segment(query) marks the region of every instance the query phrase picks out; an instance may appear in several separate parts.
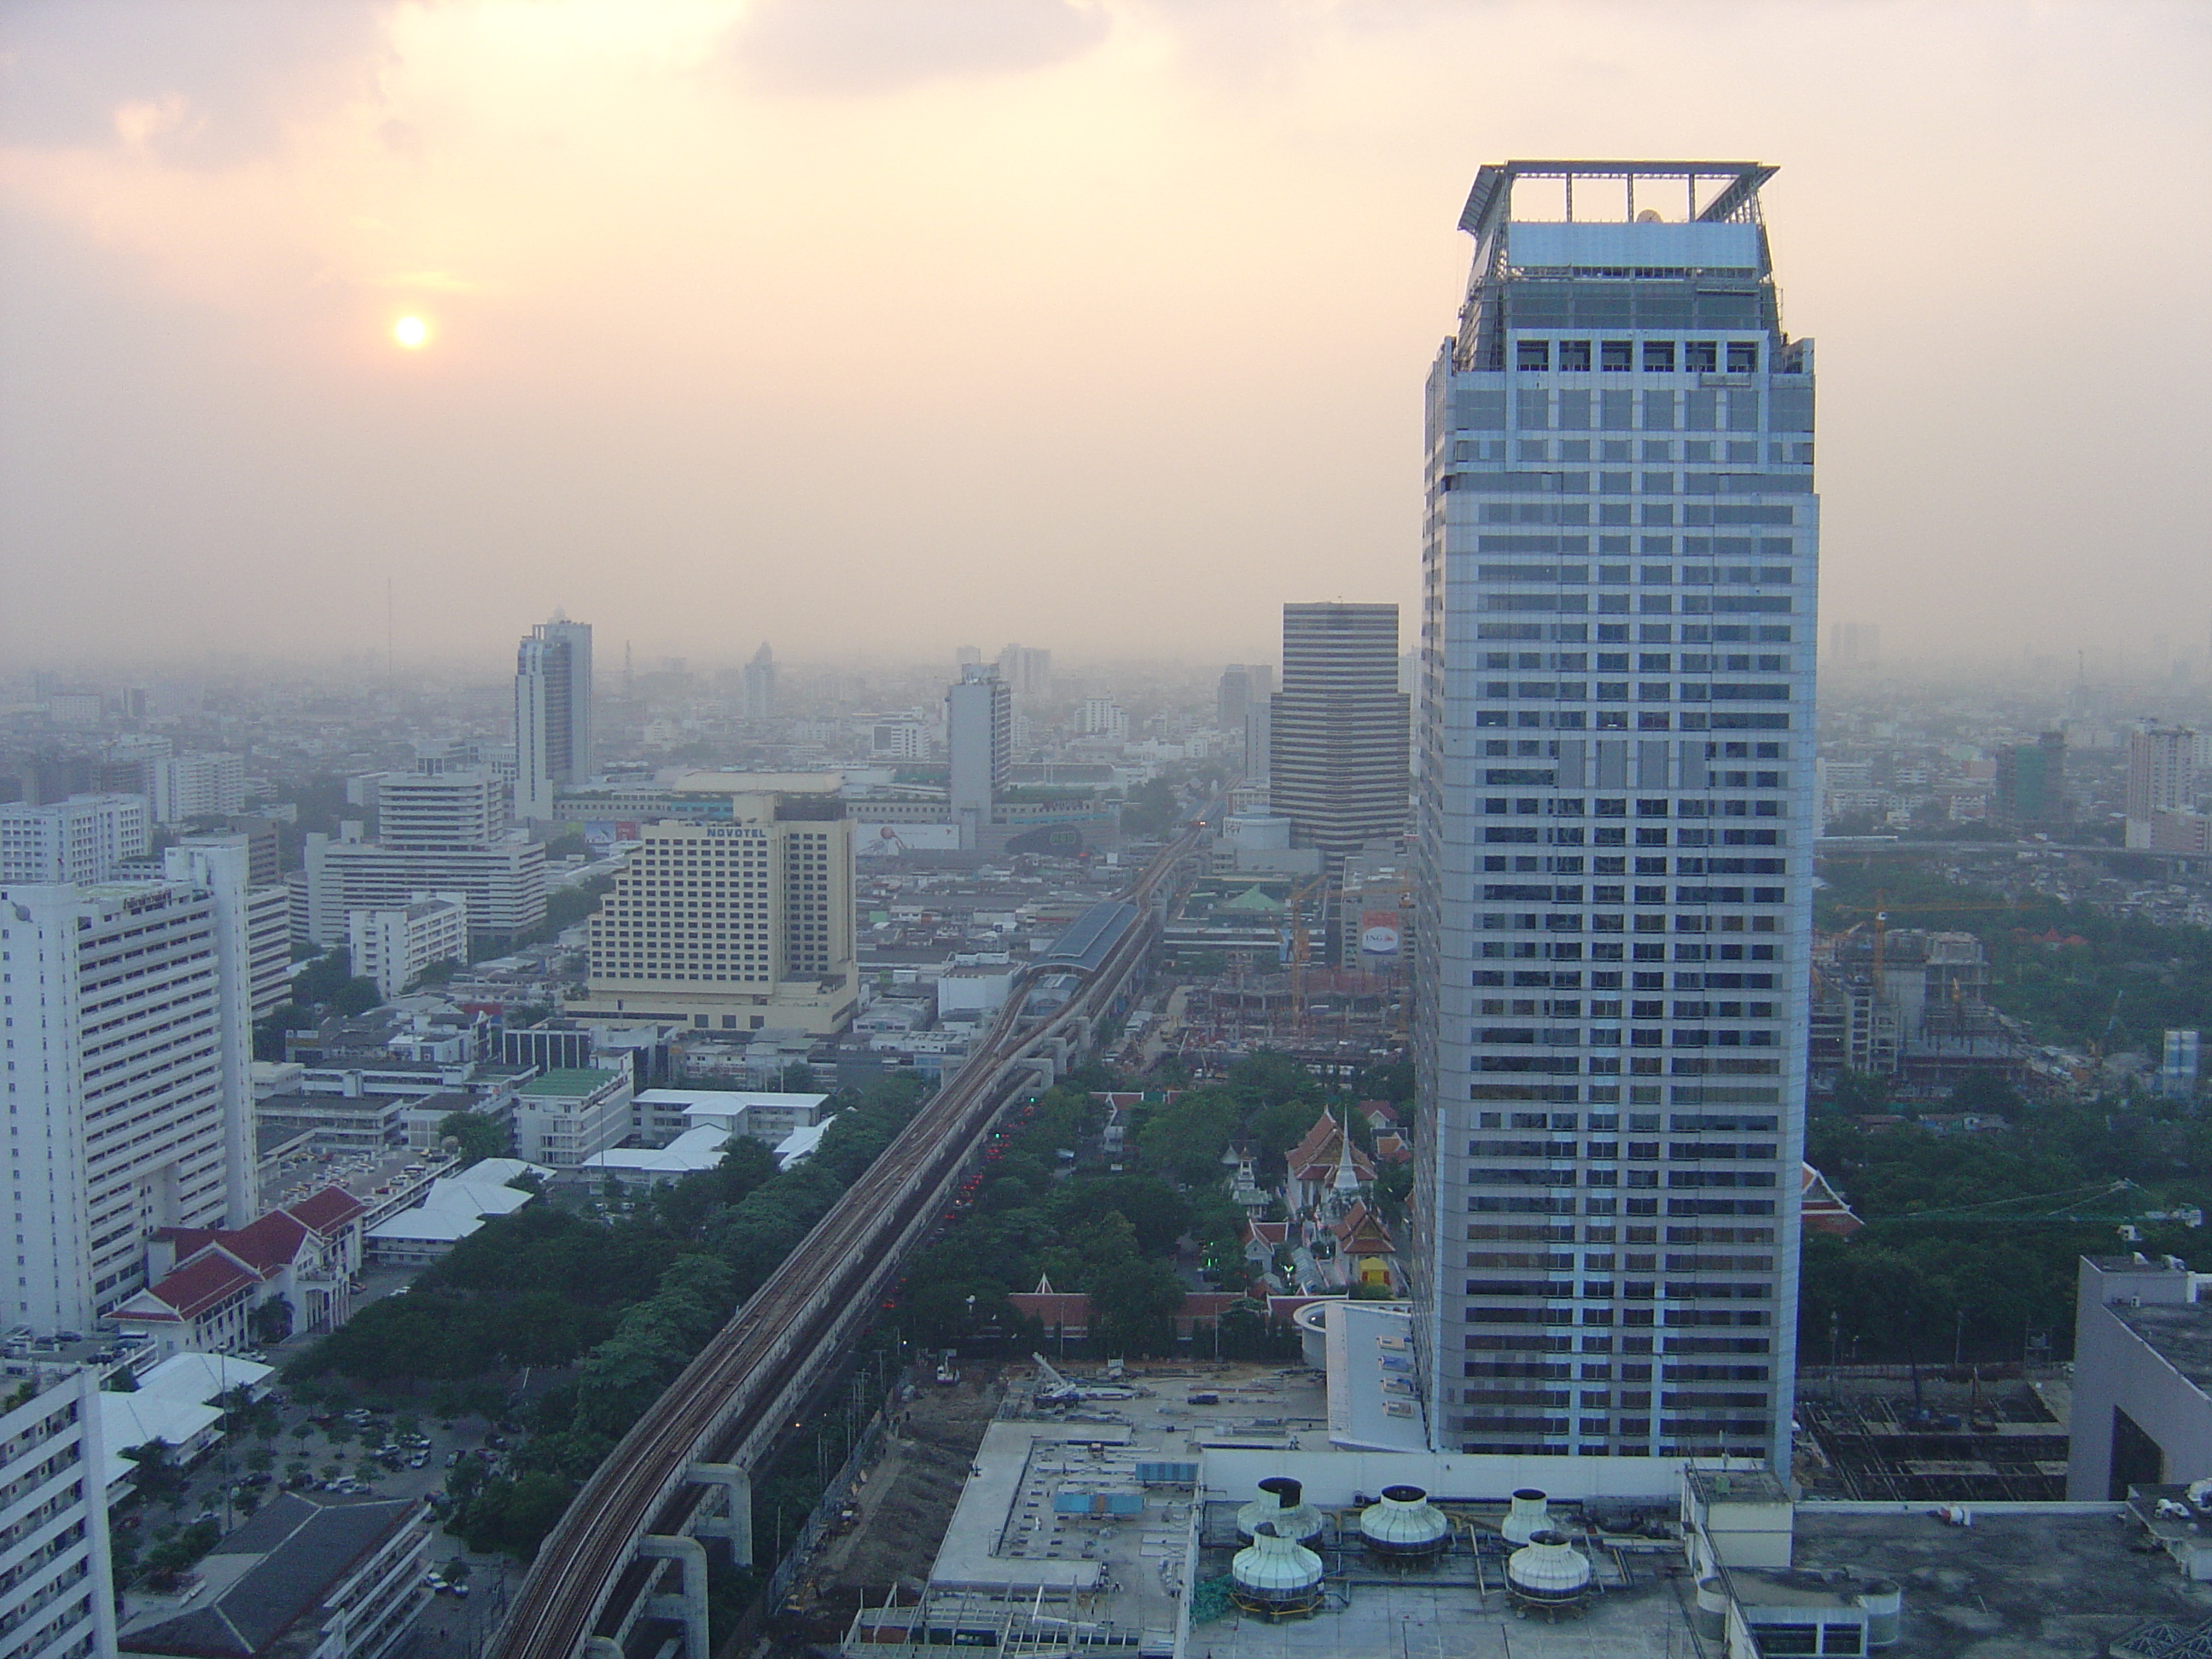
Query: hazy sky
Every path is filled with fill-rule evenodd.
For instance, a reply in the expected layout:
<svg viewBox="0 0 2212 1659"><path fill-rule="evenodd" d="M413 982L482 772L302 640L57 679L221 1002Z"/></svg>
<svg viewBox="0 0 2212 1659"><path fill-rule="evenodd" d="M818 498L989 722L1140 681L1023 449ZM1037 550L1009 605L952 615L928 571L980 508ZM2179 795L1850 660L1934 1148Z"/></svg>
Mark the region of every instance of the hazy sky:
<svg viewBox="0 0 2212 1659"><path fill-rule="evenodd" d="M1875 622L1911 650L2206 643L2212 600L2206 540L2212 221L2212 7L2196 3L1264 3L1262 0L696 0L349 5L340 0L11 0L0 28L0 670L90 655L380 647L390 580L401 656L488 654L557 605L648 654L937 653L1016 639L1071 655L1271 656L1284 599L1394 599L1412 605L1419 568L1420 383L1462 296L1469 249L1455 222L1476 166L1516 155L1748 156L1781 165L1765 200L1790 329L1820 342L1826 616ZM431 331L411 352L391 331L410 314Z"/></svg>

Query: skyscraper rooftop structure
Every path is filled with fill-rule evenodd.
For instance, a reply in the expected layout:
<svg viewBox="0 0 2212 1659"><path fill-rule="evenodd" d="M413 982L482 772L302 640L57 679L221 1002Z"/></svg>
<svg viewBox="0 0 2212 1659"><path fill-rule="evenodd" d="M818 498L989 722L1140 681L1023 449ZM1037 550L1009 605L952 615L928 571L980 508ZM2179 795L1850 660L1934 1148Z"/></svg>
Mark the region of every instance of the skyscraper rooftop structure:
<svg viewBox="0 0 2212 1659"><path fill-rule="evenodd" d="M1789 1467L1809 944L1818 501L1813 492L1813 347L1784 333L1759 195L1775 169L1749 161L1516 161L1480 168L1460 223L1476 242L1467 298L1427 380L1424 609L1419 702L1417 1061L1422 1115L1414 1199L1416 1339L1431 1443L1442 1450L1571 1456L1735 1453Z"/></svg>
<svg viewBox="0 0 2212 1659"><path fill-rule="evenodd" d="M1398 614L1395 605L1322 603L1285 605L1282 689L1271 696L1269 782L1275 811L1290 818L1297 844L1320 848L1333 869L1370 842L1404 834L1408 803L1408 698L1397 690Z"/></svg>

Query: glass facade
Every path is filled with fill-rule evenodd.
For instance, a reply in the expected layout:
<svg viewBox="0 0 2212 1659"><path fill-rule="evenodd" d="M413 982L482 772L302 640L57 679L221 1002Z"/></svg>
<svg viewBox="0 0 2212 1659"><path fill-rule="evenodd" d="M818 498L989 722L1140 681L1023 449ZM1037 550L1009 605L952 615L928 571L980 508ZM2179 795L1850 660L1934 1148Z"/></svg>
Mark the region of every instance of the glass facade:
<svg viewBox="0 0 2212 1659"><path fill-rule="evenodd" d="M1818 505L1813 489L1813 349L1783 333L1757 192L1772 170L1745 164L1512 164L1482 169L1463 222L1478 250L1465 308L1428 381L1419 790L1420 1158L1415 1190L1417 1334L1431 1441L1439 1450L1571 1455L1746 1454L1789 1464L1810 921ZM1515 219L1516 192L1565 180L1567 217ZM1605 191L1627 216L1575 219Z"/></svg>

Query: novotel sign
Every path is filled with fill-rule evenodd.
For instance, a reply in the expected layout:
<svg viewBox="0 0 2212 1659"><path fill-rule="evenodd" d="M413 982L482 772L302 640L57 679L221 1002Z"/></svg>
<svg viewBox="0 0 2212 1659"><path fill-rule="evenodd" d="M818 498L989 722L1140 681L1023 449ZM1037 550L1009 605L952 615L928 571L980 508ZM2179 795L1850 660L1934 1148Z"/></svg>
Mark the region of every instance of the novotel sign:
<svg viewBox="0 0 2212 1659"><path fill-rule="evenodd" d="M765 829L756 827L711 825L705 827L705 835L711 839L734 839L768 840L768 832Z"/></svg>

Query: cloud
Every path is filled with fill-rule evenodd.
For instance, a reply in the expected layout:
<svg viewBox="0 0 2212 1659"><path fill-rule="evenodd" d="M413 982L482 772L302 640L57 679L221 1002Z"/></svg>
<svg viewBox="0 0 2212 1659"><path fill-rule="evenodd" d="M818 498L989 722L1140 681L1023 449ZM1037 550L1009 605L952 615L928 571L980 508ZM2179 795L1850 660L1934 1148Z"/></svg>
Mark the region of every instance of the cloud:
<svg viewBox="0 0 2212 1659"><path fill-rule="evenodd" d="M1075 0L951 0L950 3L917 3L913 0L762 0L731 35L729 58L750 78L775 90L830 94L882 94L943 80L1004 75L1043 68L1084 56L1104 40L1111 25L1103 7Z"/></svg>
<svg viewBox="0 0 2212 1659"><path fill-rule="evenodd" d="M228 166L278 147L290 118L326 100L337 88L359 86L377 58L385 9L364 0L14 0L0 15L0 145L33 149L94 149L114 146L154 150L169 162L201 167Z"/></svg>

